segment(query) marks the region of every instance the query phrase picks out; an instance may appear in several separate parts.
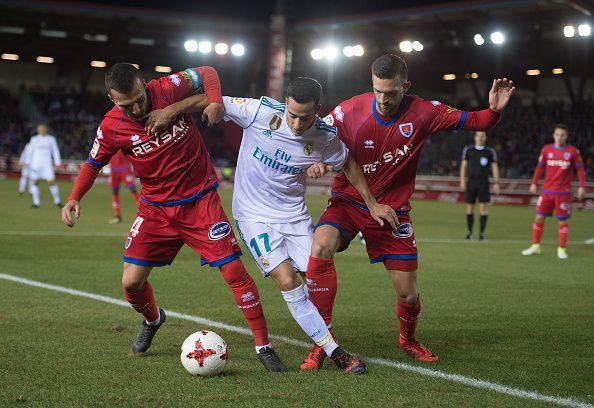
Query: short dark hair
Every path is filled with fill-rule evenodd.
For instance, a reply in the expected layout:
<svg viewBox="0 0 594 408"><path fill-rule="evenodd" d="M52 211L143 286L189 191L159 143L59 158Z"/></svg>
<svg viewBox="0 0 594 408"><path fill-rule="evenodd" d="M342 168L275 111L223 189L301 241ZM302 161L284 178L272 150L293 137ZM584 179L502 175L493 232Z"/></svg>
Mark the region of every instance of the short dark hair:
<svg viewBox="0 0 594 408"><path fill-rule="evenodd" d="M372 74L381 79L392 79L398 77L404 81L408 80L408 68L406 62L400 56L393 54L385 54L375 59L372 65Z"/></svg>
<svg viewBox="0 0 594 408"><path fill-rule="evenodd" d="M314 101L315 106L319 104L321 98L322 88L321 84L315 79L307 77L297 77L290 82L287 89L287 97L294 99L298 103L302 104Z"/></svg>
<svg viewBox="0 0 594 408"><path fill-rule="evenodd" d="M569 132L568 126L562 123L557 123L554 128L555 129L562 129L566 131L567 132Z"/></svg>
<svg viewBox="0 0 594 408"><path fill-rule="evenodd" d="M133 88L136 78L142 79L140 72L135 66L129 63L117 63L111 67L106 74L105 79L105 86L108 93L112 89L124 93L129 93Z"/></svg>

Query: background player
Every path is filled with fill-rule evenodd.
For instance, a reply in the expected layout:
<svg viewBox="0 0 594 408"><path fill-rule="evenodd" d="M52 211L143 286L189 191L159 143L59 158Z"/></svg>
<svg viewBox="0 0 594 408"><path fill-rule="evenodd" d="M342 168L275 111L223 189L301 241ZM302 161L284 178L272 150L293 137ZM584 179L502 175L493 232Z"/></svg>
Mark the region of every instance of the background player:
<svg viewBox="0 0 594 408"><path fill-rule="evenodd" d="M59 188L55 181L55 174L54 169L61 164L60 154L56 140L54 136L48 134L48 126L40 123L37 127L37 134L30 139L29 146L30 151L28 155L28 167L30 182L30 190L33 202L33 208L38 208L40 204L40 199L39 180L46 180L53 198L54 204L60 207L62 206L59 195Z"/></svg>
<svg viewBox="0 0 594 408"><path fill-rule="evenodd" d="M130 163L121 150L111 158L109 164L110 170L109 179L109 183L112 193L112 207L114 211L114 218L112 218L107 222L110 224L114 224L121 223L122 220L119 196L119 188L121 183L125 183L126 188L130 191L137 205L139 200L139 196L136 189L135 177Z"/></svg>
<svg viewBox="0 0 594 408"><path fill-rule="evenodd" d="M19 185L18 189L19 195L23 195L27 188L29 180L29 172L28 165L30 153L30 145L31 144L27 143L24 148L19 158L19 162L21 166L21 176L19 180Z"/></svg>
<svg viewBox="0 0 594 408"><path fill-rule="evenodd" d="M571 185L574 169L577 173L579 182L577 197L580 202L585 196L585 175L584 166L578 149L571 145L567 144L568 128L565 124L556 124L553 134L554 143L546 145L542 148L529 191L534 194L537 190L537 183L544 170L545 176L541 194L538 200L536 208L536 214L533 225L533 244L528 248L522 251L522 254L528 256L542 253L540 244L544 228L544 218L552 216L554 210L558 223L558 245L557 254L559 259L567 259L566 247L568 238L569 226L567 221L571 215Z"/></svg>
<svg viewBox="0 0 594 408"><path fill-rule="evenodd" d="M295 272L305 273L313 239L313 225L304 200L306 170L320 161L338 169L343 168L344 173L362 194L374 217L382 216L394 224L396 216L391 208L377 204L358 166L336 134L336 127L327 125L317 114L320 109L321 86L315 79L300 77L290 81L284 105L268 97L257 99L224 97L225 120L231 120L244 129L236 170L233 197L233 214L241 236L253 257L264 277L270 276L278 287L293 317L307 335L344 371L356 374L366 373L365 363L340 348L333 338L318 311L308 298L305 286ZM301 369L311 369L305 362Z"/></svg>
<svg viewBox="0 0 594 408"><path fill-rule="evenodd" d="M122 284L125 298L146 319L132 346L132 352L145 352L149 347L155 334L166 319L164 311L157 306L148 278L153 267L171 264L184 243L202 255L202 263L219 268L252 332L258 356L268 371L284 371L282 363L270 345L266 323L256 285L239 259L241 253L216 191L218 184L217 177L197 127L188 111L192 110L192 103L198 103L211 124L221 120L223 112L220 85L217 72L211 67L192 68L146 83L132 64L119 63L110 68L106 75L105 83L108 95L115 105L104 117L100 125L89 157L78 176L68 202L62 210L62 220L68 226L73 227L72 210L77 218L80 214L80 200L91 187L100 169L120 150L128 157L141 181L142 194L137 215L125 244ZM168 129L156 135L146 128L146 120L155 109L159 115L170 117ZM207 95L170 107L175 103L195 93L202 88Z"/></svg>
<svg viewBox="0 0 594 408"><path fill-rule="evenodd" d="M408 70L405 61L392 53L376 58L372 66L372 92L356 96L338 105L331 115L339 130L339 136L362 167L367 181L378 202L389 205L397 212L400 223L396 230L387 224L382 227L371 221L367 207L342 173L335 178L329 203L317 226L306 275L310 297L327 324L331 324L332 310L337 287L336 274L333 258L335 252L345 249L358 231L362 231L371 263L383 262L397 293L397 311L399 334L399 348L417 360L432 362L439 358L415 339L415 332L421 308L416 280L417 260L417 248L410 216L411 205L408 201L414 190L417 165L422 148L428 135L441 130L484 130L495 125L514 91L513 83L506 78L494 80L489 95L489 109L473 112L463 112L436 101L427 101L412 95L405 95L411 85L408 79ZM324 354L315 346L307 357L322 364Z"/></svg>
<svg viewBox="0 0 594 408"><path fill-rule="evenodd" d="M490 201L489 180L489 168L490 166L494 181L493 191L498 195L500 191L499 182L499 169L495 150L490 147L486 146L487 137L486 132L480 131L474 133L475 145L467 146L463 149L460 173L460 187L465 193L467 227L466 239L469 240L472 236L474 217L474 206L477 200L479 201L480 223L480 232L479 239L484 240L484 232L487 222L487 205Z"/></svg>

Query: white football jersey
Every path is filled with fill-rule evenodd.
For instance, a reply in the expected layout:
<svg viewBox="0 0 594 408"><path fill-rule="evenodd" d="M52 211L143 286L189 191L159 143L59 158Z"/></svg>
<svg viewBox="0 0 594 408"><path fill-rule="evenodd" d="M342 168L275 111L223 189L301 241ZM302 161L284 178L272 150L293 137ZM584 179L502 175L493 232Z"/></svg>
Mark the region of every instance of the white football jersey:
<svg viewBox="0 0 594 408"><path fill-rule="evenodd" d="M225 112L224 120L233 121L244 129L236 168L232 207L234 218L239 221L249 221L273 223L286 223L309 218L304 198L306 174L307 168L318 161L334 166L336 170L341 169L347 158L348 150L337 136L337 128L327 124L318 116L311 128L299 136L294 135L286 123L285 105L265 96L258 99L223 97Z"/></svg>
<svg viewBox="0 0 594 408"><path fill-rule="evenodd" d="M61 165L61 159L60 154L55 137L51 135L36 135L31 138L29 143L28 162L27 162L32 168L41 167L52 166L52 159L53 161L53 165Z"/></svg>

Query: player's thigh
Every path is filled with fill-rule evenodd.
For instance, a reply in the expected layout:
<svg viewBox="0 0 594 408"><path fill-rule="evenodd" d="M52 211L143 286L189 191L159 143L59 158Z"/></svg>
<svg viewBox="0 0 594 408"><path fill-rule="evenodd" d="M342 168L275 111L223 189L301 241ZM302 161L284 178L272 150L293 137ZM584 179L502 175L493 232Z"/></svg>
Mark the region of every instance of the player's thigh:
<svg viewBox="0 0 594 408"><path fill-rule="evenodd" d="M289 260L289 255L285 241L279 226L273 227L271 224L258 222L238 221L236 223L241 238L264 277L266 277L283 262ZM292 264L288 265L292 268Z"/></svg>
<svg viewBox="0 0 594 408"><path fill-rule="evenodd" d="M312 256L320 258L331 258L335 252L344 251L349 245L351 240L356 236L360 229L358 225L362 223L364 218L363 210L360 209L344 200L337 199L331 197L328 205L315 228L314 236L311 253Z"/></svg>
<svg viewBox="0 0 594 408"><path fill-rule="evenodd" d="M124 245L124 261L135 265L152 267L155 266L164 266L172 263L183 244L183 240L179 234L171 225L167 216L166 209L159 207L154 207L141 203L135 219L132 224L130 231Z"/></svg>
<svg viewBox="0 0 594 408"><path fill-rule="evenodd" d="M554 210L556 205L556 201L554 195L546 194L541 194L537 201L536 210L536 214L546 217L552 216Z"/></svg>
<svg viewBox="0 0 594 408"><path fill-rule="evenodd" d="M299 278L290 260L287 259L282 262L275 268L269 273L270 278L275 282L278 288L282 291L289 291L299 287L302 283Z"/></svg>
<svg viewBox="0 0 594 408"><path fill-rule="evenodd" d="M400 214L399 219L400 223L396 229L392 229L390 225L386 224L381 228L370 216L367 223L362 229L362 234L365 239L367 252L371 263L375 263L382 262L387 270L398 270L408 272L416 271L418 266L417 259L418 258L417 249L413 226L412 222L408 214Z"/></svg>
<svg viewBox="0 0 594 408"><path fill-rule="evenodd" d="M313 224L310 218L307 219L286 224L283 224L278 232L282 234L285 242L290 260L295 270L299 272L306 272L308 263L311 252L313 241L314 229Z"/></svg>
<svg viewBox="0 0 594 408"><path fill-rule="evenodd" d="M202 197L192 202L177 208L173 222L183 241L195 251L201 255L201 261L202 265L208 264L213 267L219 267L236 259L242 254L232 228L222 206L217 192L213 190Z"/></svg>
<svg viewBox="0 0 594 408"><path fill-rule="evenodd" d="M567 194L561 194L556 197L555 204L555 215L558 220L563 221L569 219L571 216L571 196Z"/></svg>

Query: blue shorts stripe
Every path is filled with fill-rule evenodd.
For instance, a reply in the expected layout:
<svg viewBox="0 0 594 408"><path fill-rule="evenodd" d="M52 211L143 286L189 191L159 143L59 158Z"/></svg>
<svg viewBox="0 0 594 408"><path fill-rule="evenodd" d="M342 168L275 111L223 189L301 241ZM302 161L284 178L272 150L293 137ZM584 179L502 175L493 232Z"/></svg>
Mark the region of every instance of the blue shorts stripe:
<svg viewBox="0 0 594 408"><path fill-rule="evenodd" d="M555 217L559 220L566 220L572 217L570 216L557 216Z"/></svg>
<svg viewBox="0 0 594 408"><path fill-rule="evenodd" d="M370 259L370 263L375 263L382 262L386 259L403 260L417 260L418 258L418 254L385 254L381 256L376 258Z"/></svg>
<svg viewBox="0 0 594 408"><path fill-rule="evenodd" d="M551 217L553 215L550 213L546 213L538 212L537 210L536 214L539 215L547 217Z"/></svg>
<svg viewBox="0 0 594 408"><path fill-rule="evenodd" d="M142 196L140 200L149 205L154 206L170 207L180 205L186 204L190 202L194 201L202 197L212 190L217 189L219 185L217 181L214 184L189 197L184 199L167 202L162 203L154 202L147 200Z"/></svg>
<svg viewBox="0 0 594 408"><path fill-rule="evenodd" d="M328 221L323 221L325 222L320 222L313 228L317 228L323 225L329 225L337 229L343 238L347 243L347 244L350 243L351 239L342 228L339 224Z"/></svg>
<svg viewBox="0 0 594 408"><path fill-rule="evenodd" d="M135 258L129 257L123 257L123 261L127 263L143 266L160 267L170 265L174 261L167 261L163 262L151 261L143 260Z"/></svg>
<svg viewBox="0 0 594 408"><path fill-rule="evenodd" d="M207 264L211 267L218 267L224 265L233 261L237 259L244 254L242 252L241 250L238 251L230 255L215 261L210 262L203 258L201 260L201 266L203 266Z"/></svg>

